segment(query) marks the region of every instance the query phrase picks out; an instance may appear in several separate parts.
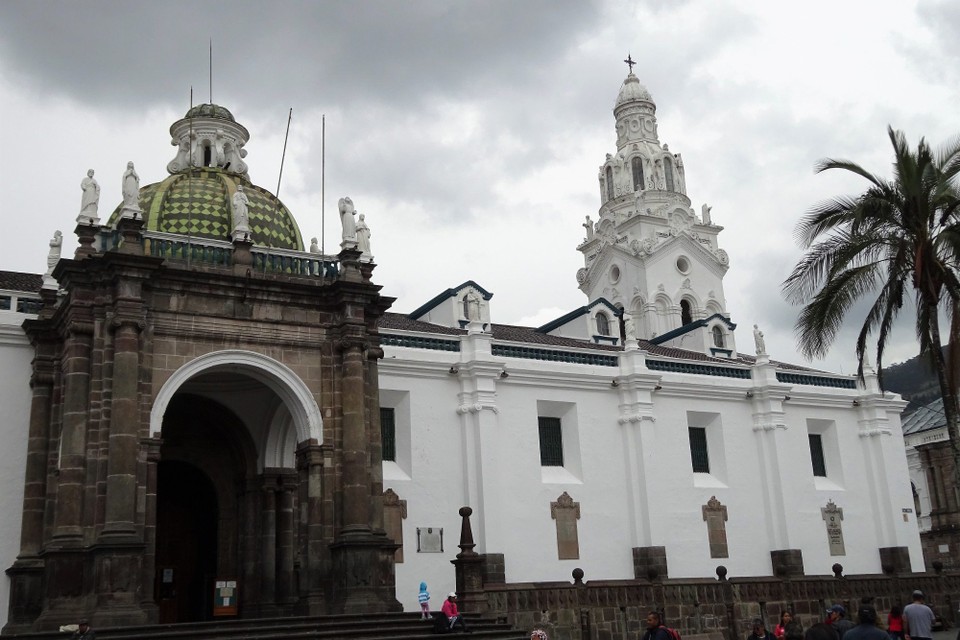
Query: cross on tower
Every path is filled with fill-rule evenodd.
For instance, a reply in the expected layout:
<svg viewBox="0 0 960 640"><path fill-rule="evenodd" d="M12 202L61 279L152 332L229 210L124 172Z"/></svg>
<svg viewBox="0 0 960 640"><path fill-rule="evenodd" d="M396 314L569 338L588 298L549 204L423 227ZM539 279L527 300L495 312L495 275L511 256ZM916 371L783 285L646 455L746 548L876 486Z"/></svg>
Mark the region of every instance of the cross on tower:
<svg viewBox="0 0 960 640"><path fill-rule="evenodd" d="M632 74L632 66L638 63L632 60L630 53L628 51L628 57L623 61L628 65L630 74Z"/></svg>

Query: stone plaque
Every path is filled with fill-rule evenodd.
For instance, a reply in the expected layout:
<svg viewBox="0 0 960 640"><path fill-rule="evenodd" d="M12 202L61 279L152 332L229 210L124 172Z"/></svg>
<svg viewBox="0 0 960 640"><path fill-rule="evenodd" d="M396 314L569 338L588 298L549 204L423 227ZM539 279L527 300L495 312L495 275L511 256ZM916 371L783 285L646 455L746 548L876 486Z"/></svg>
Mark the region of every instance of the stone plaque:
<svg viewBox="0 0 960 640"><path fill-rule="evenodd" d="M403 563L403 539L402 522L407 516L407 504L405 500L400 499L398 495L389 487L384 493L384 528L388 537L400 546L395 553L395 559L396 563Z"/></svg>
<svg viewBox="0 0 960 640"><path fill-rule="evenodd" d="M574 502L567 492L563 492L556 502L551 502L551 516L556 522L558 559L579 559L579 550L577 521L580 517L580 508L578 502Z"/></svg>
<svg viewBox="0 0 960 640"><path fill-rule="evenodd" d="M417 527L417 534L418 541L417 550L420 553L443 553L443 529L439 527Z"/></svg>
<svg viewBox="0 0 960 640"><path fill-rule="evenodd" d="M822 517L826 524L827 535L831 556L841 556L845 555L845 549L841 522L843 519L843 509L837 507L832 500L828 500L827 506L821 509Z"/></svg>
<svg viewBox="0 0 960 640"><path fill-rule="evenodd" d="M725 526L727 519L727 507L719 502L713 495L706 505L702 505L702 511L703 519L707 524L708 541L709 545L711 558L725 558L729 557Z"/></svg>

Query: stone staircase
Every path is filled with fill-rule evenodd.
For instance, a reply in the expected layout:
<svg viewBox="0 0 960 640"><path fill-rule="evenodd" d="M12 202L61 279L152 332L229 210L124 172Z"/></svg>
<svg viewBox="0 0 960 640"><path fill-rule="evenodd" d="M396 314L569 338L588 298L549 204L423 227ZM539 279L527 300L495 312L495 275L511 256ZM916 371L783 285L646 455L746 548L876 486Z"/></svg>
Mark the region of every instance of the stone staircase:
<svg viewBox="0 0 960 640"><path fill-rule="evenodd" d="M419 612L405 613L250 619L106 628L95 629L98 640L285 640L289 639L356 640L426 640L464 635L459 633L443 635L433 634L433 621L421 621ZM528 635L492 618L467 614L465 618L473 640L529 640ZM70 638L71 633L40 632L9 635L2 637L36 640L65 640Z"/></svg>

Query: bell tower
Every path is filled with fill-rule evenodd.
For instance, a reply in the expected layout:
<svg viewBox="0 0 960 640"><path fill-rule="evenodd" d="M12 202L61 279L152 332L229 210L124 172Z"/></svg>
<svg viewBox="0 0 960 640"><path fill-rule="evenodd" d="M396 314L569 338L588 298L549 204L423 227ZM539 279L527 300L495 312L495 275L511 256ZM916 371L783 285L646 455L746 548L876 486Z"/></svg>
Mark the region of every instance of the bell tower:
<svg viewBox="0 0 960 640"><path fill-rule="evenodd" d="M683 158L659 140L654 99L632 71L633 60L628 56L629 72L621 87L614 106L617 152L607 155L598 172L600 203L597 221L586 215L586 237L577 249L583 254L585 266L577 272L578 285L591 301L603 297L633 316L637 337L659 343L726 357L735 356L734 327L726 307L722 280L728 268L728 254L718 246L718 236L722 228L712 222L709 205L703 204L698 217L689 200Z"/></svg>

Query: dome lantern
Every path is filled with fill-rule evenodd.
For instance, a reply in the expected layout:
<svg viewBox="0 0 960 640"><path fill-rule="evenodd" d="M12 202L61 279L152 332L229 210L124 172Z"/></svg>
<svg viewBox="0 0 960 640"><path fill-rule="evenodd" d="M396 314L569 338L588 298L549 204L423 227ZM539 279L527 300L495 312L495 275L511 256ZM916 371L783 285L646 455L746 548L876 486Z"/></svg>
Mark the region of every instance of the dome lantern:
<svg viewBox="0 0 960 640"><path fill-rule="evenodd" d="M249 141L249 131L238 123L228 109L216 104L201 104L191 108L184 117L173 124L170 129L171 145L178 147L177 155L167 166L168 172L172 174L198 167L215 168L249 179L247 165L243 159L248 153L243 147Z"/></svg>

